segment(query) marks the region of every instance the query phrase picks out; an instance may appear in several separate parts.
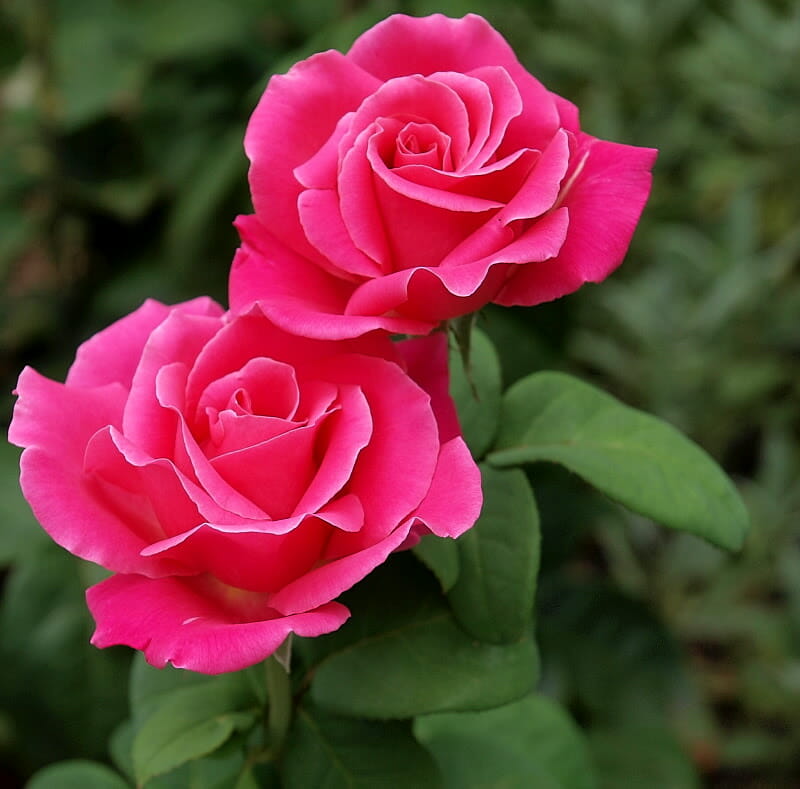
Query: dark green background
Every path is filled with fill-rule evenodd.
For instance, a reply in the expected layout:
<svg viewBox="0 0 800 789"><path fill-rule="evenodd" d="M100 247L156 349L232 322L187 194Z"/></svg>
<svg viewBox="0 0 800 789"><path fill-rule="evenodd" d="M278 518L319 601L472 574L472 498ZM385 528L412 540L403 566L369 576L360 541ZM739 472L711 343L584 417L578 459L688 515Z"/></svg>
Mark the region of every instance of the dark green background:
<svg viewBox="0 0 800 789"><path fill-rule="evenodd" d="M488 310L481 323L501 349L506 384L535 368L567 369L672 422L708 449L740 483L755 525L743 553L734 557L625 513L562 472L535 468L532 475L542 511L543 566L538 603L538 630L543 656L542 690L564 703L586 731L605 786L728 787L800 785L800 455L797 442L800 377L800 187L800 6L788 0L549 0L522 2L348 2L241 0L4 0L0 6L0 419L7 425L16 375L26 362L54 377L63 378L78 342L151 296L170 302L207 293L224 302L227 271L237 240L230 221L250 209L241 141L246 121L269 76L319 48L346 48L356 35L391 12L481 12L508 38L527 67L552 89L580 105L584 129L600 137L660 148L653 193L627 260L608 282L536 310ZM106 733L125 713L126 651L93 651L81 590L99 576L48 543L16 491L16 451L0 445L0 578L0 784L15 786L39 764L76 755L106 759Z"/></svg>

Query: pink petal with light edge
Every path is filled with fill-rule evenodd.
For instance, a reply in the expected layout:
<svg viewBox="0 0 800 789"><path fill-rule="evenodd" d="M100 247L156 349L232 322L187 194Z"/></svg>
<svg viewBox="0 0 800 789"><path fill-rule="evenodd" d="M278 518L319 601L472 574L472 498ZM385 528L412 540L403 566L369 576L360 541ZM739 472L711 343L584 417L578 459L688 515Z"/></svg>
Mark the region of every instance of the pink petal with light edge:
<svg viewBox="0 0 800 789"><path fill-rule="evenodd" d="M216 674L240 670L263 660L278 648L290 632L307 637L314 637L337 630L349 616L349 611L341 604L329 602L313 610L305 610L293 616L283 617L265 607L262 620L248 621L212 599L196 581L167 578L155 580L133 575L116 575L87 590L87 602L97 624L91 643L102 648L122 643L143 651L148 662L160 669L167 664L207 674Z"/></svg>
<svg viewBox="0 0 800 789"><path fill-rule="evenodd" d="M391 218L386 227L386 233L391 249L391 269L398 270L438 266L451 250L485 223L490 214L452 211L409 198L390 189L380 180L376 180L376 197L381 215ZM453 195L453 202L466 198Z"/></svg>
<svg viewBox="0 0 800 789"><path fill-rule="evenodd" d="M374 173L380 180L377 184L409 199L452 212L475 213L485 212L502 207L503 203L491 198L487 198L462 191L450 191L445 187L462 185L466 180L465 176L454 173L446 173L416 165L406 165L397 169L390 169L384 161L377 147L379 141L377 135L370 140L366 149L359 152L359 156L365 155L366 161L360 165L366 168L368 163ZM390 209L381 211L382 216L391 218L389 229L401 219ZM405 177L406 170L411 170L412 178L415 171L423 170L430 175L417 179L410 179ZM473 176L470 182L474 183L477 179ZM433 183L420 183L423 179Z"/></svg>
<svg viewBox="0 0 800 789"><path fill-rule="evenodd" d="M346 316L344 312L348 296L352 291L352 284L336 279L309 262L290 252L275 240L275 254L265 253L246 244L237 251L231 270L229 286L231 309L240 313L248 312L255 304L277 326L286 331L305 337L323 340L347 340L380 330L390 333L411 334L428 334L440 321L428 322L391 316ZM253 217L240 217L237 221L237 228L243 219L248 220Z"/></svg>
<svg viewBox="0 0 800 789"><path fill-rule="evenodd" d="M329 432L327 444L315 475L296 507L295 514L311 513L316 511L326 504L346 486L351 476L355 464L361 452L368 444L373 433L373 422L368 401L359 387L352 385L340 385L340 410L330 416L326 427Z"/></svg>
<svg viewBox="0 0 800 789"><path fill-rule="evenodd" d="M516 85L522 98L523 112L509 124L499 154L504 155L523 147L543 148L558 128L558 113L550 94L519 62L505 39L480 16L469 14L460 19L452 19L439 14L422 18L394 15L379 23L359 37L348 52L347 58L382 81L408 74L428 75L447 71L467 74L484 66L503 67Z"/></svg>
<svg viewBox="0 0 800 789"><path fill-rule="evenodd" d="M520 237L512 241L513 232L492 220L452 252L453 258L467 259L473 249L479 254L495 240L498 250L478 260L451 266L447 261L437 268L412 269L366 282L355 291L348 305L348 314L380 314L394 309L414 318L432 320L434 315L441 320L475 311L496 297L507 276L500 264L516 264L546 259L557 254L566 236L568 220L566 209L561 208L538 221Z"/></svg>
<svg viewBox="0 0 800 789"><path fill-rule="evenodd" d="M324 259L319 265L331 274L341 279L350 279L355 285L366 277L382 276L383 270L377 262L356 247L341 216L338 193L333 190L308 189L301 194L298 201L298 213L308 240L317 249Z"/></svg>
<svg viewBox="0 0 800 789"><path fill-rule="evenodd" d="M469 196L473 201L469 207L484 210L501 208L512 199L526 179L541 155L538 151L523 149L501 160L496 161L476 171L446 172L413 165L404 166L391 171L393 178L390 186L400 193L421 199L434 205L455 210L459 209L458 196ZM415 185L426 187L425 191L413 191Z"/></svg>
<svg viewBox="0 0 800 789"><path fill-rule="evenodd" d="M368 128L355 140L354 144L342 157L337 185L339 210L348 234L357 248L374 261L384 270L391 270L391 255L385 230L384 221L376 201L373 174L366 157L366 151L370 137L379 129Z"/></svg>
<svg viewBox="0 0 800 789"><path fill-rule="evenodd" d="M415 514L416 518L423 522L431 532L439 536L456 538L473 526L479 516L483 501L480 471L462 438L458 437L453 439L442 446L436 471L427 495Z"/></svg>
<svg viewBox="0 0 800 789"><path fill-rule="evenodd" d="M126 437L153 457L170 457L174 450L177 426L175 414L158 402L156 395L156 379L160 370L165 366L181 362L190 370L200 351L224 325L218 317L187 315L173 311L150 335L145 346L131 386L123 417L123 432Z"/></svg>
<svg viewBox="0 0 800 789"><path fill-rule="evenodd" d="M278 535L250 531L233 533L220 531L209 524L204 524L176 538L152 545L143 551L143 555L165 558L192 569L196 574L209 573L224 583L247 591L263 593L276 592L308 571L316 564L323 553L332 527L321 518L309 517L297 524L294 529Z"/></svg>
<svg viewBox="0 0 800 789"><path fill-rule="evenodd" d="M284 588L270 598L270 605L285 614L291 614L310 609L337 597L365 577L375 568L385 562L389 555L405 541L414 520L410 519L403 523L378 542L360 550L334 559L328 563L309 572ZM338 533L333 536L328 546L332 546L337 537L349 537Z"/></svg>
<svg viewBox="0 0 800 789"><path fill-rule="evenodd" d="M15 392L18 396L8 434L9 442L21 447L37 447L59 459L66 466L72 465L80 469L86 444L96 431L108 425L120 426L127 393L122 384L114 383L91 389L81 389L53 381L26 366L20 374Z"/></svg>
<svg viewBox="0 0 800 789"><path fill-rule="evenodd" d="M294 176L303 186L309 189L335 189L339 166L339 145L342 138L350 129L355 112L348 112L340 118L333 133L314 155L294 170Z"/></svg>
<svg viewBox="0 0 800 789"><path fill-rule="evenodd" d="M241 392L247 399L249 413L253 415L274 417L284 420L293 418L297 410L300 397L294 369L291 365L261 356L250 359L239 369L211 382L199 398L196 411L196 418L203 419L209 406L218 411L237 407L237 403L230 403L234 393ZM238 414L244 414L243 406L238 406Z"/></svg>
<svg viewBox="0 0 800 789"><path fill-rule="evenodd" d="M337 356L319 363L319 375L326 380L355 384L361 388L369 402L373 425L372 436L368 445L362 449L346 490L358 496L365 511L365 526L359 533L343 535L351 546L361 548L386 536L419 505L428 489L434 471L439 449L438 428L431 408L429 395L408 377L398 365L384 360L354 354Z"/></svg>
<svg viewBox="0 0 800 789"><path fill-rule="evenodd" d="M149 298L136 310L85 341L77 350L75 359L67 375L66 384L80 387L94 387L118 381L129 390L144 347L151 332L173 311L185 314L205 315L212 317L222 316L223 309L211 299L203 297L170 307Z"/></svg>
<svg viewBox="0 0 800 789"><path fill-rule="evenodd" d="M462 161L469 145L469 118L464 102L455 90L443 83L415 74L387 81L363 101L355 113L349 128L339 142L339 156L340 162L355 145L357 139L383 120L397 120L404 124L411 121L431 124L450 137L454 161Z"/></svg>
<svg viewBox="0 0 800 789"><path fill-rule="evenodd" d="M249 122L244 140L245 150L251 162L249 181L256 212L272 234L293 250L314 260L318 256L305 238L296 211L296 202L302 188L292 171L312 157L334 132L341 117L361 104L362 100L380 87L380 83L338 52L329 51L315 55L295 65L287 74L272 77Z"/></svg>
<svg viewBox="0 0 800 789"><path fill-rule="evenodd" d="M520 268L509 280L495 300L501 305L533 305L560 297L574 291L586 282L599 282L611 273L622 261L650 191L651 170L658 151L601 141L582 134L579 145L572 158L576 162L584 161L582 170L563 199L563 205L569 212L569 230L560 253L553 259ZM567 184L572 176L567 175Z"/></svg>
<svg viewBox="0 0 800 789"><path fill-rule="evenodd" d="M85 474L101 482L101 489L107 493L108 508L116 513L147 542L162 539L165 535L179 534L205 520L185 489L193 484L184 479L171 461L164 459L154 460L139 452L113 428L105 428L95 434L87 445L83 468ZM124 492L131 496L119 495L119 504L125 504L140 499L140 510L132 520L129 506L124 510L117 510L117 496ZM126 451L133 461L129 463Z"/></svg>
<svg viewBox="0 0 800 789"><path fill-rule="evenodd" d="M456 90L468 106L471 125L471 142L460 168L474 171L483 166L496 152L510 122L521 113L523 109L519 91L506 70L501 67L486 66L472 70L468 75L450 71L432 75L433 79L444 82Z"/></svg>
<svg viewBox="0 0 800 789"><path fill-rule="evenodd" d="M430 395L432 408L437 420L440 443L444 444L451 439L462 435L455 406L449 392L448 338L446 333L442 332L430 336L405 340L397 343L397 349L405 360L407 372L412 379Z"/></svg>
<svg viewBox="0 0 800 789"><path fill-rule="evenodd" d="M182 569L173 562L141 557L140 552L146 543L131 530L130 526L107 508L97 490L80 472L80 466L65 465L62 460L37 447L24 450L21 460L21 486L36 518L53 540L74 555L115 571L160 575L180 573Z"/></svg>

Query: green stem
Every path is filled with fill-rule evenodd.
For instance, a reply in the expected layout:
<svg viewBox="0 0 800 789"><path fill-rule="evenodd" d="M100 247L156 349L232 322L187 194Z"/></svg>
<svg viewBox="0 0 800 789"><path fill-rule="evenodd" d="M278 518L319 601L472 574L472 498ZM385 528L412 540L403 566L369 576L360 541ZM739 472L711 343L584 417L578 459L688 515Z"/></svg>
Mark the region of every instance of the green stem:
<svg viewBox="0 0 800 789"><path fill-rule="evenodd" d="M269 747L272 757L276 758L281 750L287 735L291 719L292 709L291 689L288 672L273 654L265 661L266 681L268 696L267 730Z"/></svg>

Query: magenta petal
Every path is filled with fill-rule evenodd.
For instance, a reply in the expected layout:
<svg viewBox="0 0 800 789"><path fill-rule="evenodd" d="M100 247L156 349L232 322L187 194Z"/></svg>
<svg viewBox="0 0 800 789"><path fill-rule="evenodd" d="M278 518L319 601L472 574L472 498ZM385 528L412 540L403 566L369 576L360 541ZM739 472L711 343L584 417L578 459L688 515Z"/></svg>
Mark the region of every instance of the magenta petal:
<svg viewBox="0 0 800 789"><path fill-rule="evenodd" d="M372 436L367 446L362 449L349 480L347 491L358 496L365 511L365 526L359 533L347 536L365 544L381 539L419 505L429 486L434 470L439 445L438 428L430 406L429 397L398 365L385 360L352 354L338 356L320 363L319 373L324 379L360 386L369 404L373 425ZM403 484L398 484L398 475L408 468L414 473L402 473Z"/></svg>
<svg viewBox="0 0 800 789"><path fill-rule="evenodd" d="M223 313L222 308L210 299L203 297L170 307L152 299L146 300L137 310L112 324L86 341L78 348L75 359L67 375L66 383L73 386L90 387L116 382L130 389L135 370L139 362L143 348L151 332L173 311L189 315L202 315L217 317Z"/></svg>
<svg viewBox="0 0 800 789"><path fill-rule="evenodd" d="M401 545L407 537L413 521L409 519L394 530L381 540L362 549L332 560L328 563L309 572L285 587L270 598L270 605L285 614L295 613L313 608L327 601L335 598L361 580L379 565L386 561L389 555ZM336 534L329 543L333 545L337 537L350 537L354 535Z"/></svg>
<svg viewBox="0 0 800 789"><path fill-rule="evenodd" d="M150 579L135 575L116 575L87 590L87 601L97 624L91 643L101 648L122 644L144 651L146 660L160 669L167 664L207 674L216 674L240 670L261 661L274 652L292 631L300 636L313 637L337 630L349 616L348 610L339 603L329 602L313 610L306 609L293 616L282 616L264 605L262 612L247 612L261 617L246 618L212 599L198 581L173 578Z"/></svg>
<svg viewBox="0 0 800 789"><path fill-rule="evenodd" d="M649 193L651 184L651 170L657 151L602 141L583 135L572 158L575 164L565 180L566 192L559 198L563 207L569 211L569 230L559 254L551 260L520 268L507 283L495 300L504 305L532 305L557 298L572 292L586 282L599 282L611 273L622 261Z"/></svg>
<svg viewBox="0 0 800 789"><path fill-rule="evenodd" d="M414 515L425 524L431 532L441 537L457 537L473 526L479 516L483 501L480 471L462 438L458 437L453 439L442 446L436 471L429 491L425 499Z"/></svg>
<svg viewBox="0 0 800 789"><path fill-rule="evenodd" d="M326 340L340 340L354 338L378 330L403 334L426 334L434 328L440 320L430 322L392 316L344 315L348 295L352 292L352 284L333 277L307 261L283 248L276 247L275 254L265 255L246 245L236 253L230 276L230 298L232 311L247 312L256 302L267 317L276 325L286 331L301 336Z"/></svg>
<svg viewBox="0 0 800 789"><path fill-rule="evenodd" d="M382 270L377 262L356 247L341 216L338 193L333 190L308 189L301 194L298 201L298 212L308 239L324 258L319 264L335 276L343 278L348 272L357 283L364 277L381 276Z"/></svg>
<svg viewBox="0 0 800 789"><path fill-rule="evenodd" d="M397 343L397 350L405 359L407 371L411 378L431 396L431 406L436 417L439 430L439 439L442 444L461 434L455 405L449 393L448 338L446 333L442 332L426 337L409 339Z"/></svg>
<svg viewBox="0 0 800 789"><path fill-rule="evenodd" d="M18 397L8 435L10 442L21 447L37 447L59 459L65 465L81 466L85 446L95 432L108 425L121 426L123 409L127 392L121 384L113 383L90 389L83 389L54 382L27 366L20 375L15 391Z"/></svg>
<svg viewBox="0 0 800 789"><path fill-rule="evenodd" d="M550 93L521 65L506 40L482 17L472 14L456 20L437 14L423 18L394 15L376 25L357 39L346 57L381 80L409 74L429 75L449 71L467 74L486 66L505 68L522 97L523 113L510 123L502 147L505 153L524 147L541 147L552 137L559 125L558 112Z"/></svg>
<svg viewBox="0 0 800 789"><path fill-rule="evenodd" d="M133 379L123 418L123 431L126 437L154 457L169 457L174 450L177 427L175 413L160 404L156 396L156 381L160 371L167 364L175 371L179 362L190 370L198 354L223 325L219 318L184 314L173 311L149 336Z"/></svg>
<svg viewBox="0 0 800 789"><path fill-rule="evenodd" d="M297 505L295 512L299 514L317 511L341 491L348 483L354 466L360 453L368 444L373 432L373 423L368 402L359 386L343 385L340 388L340 409L329 417L326 426L328 433L328 440L315 475Z"/></svg>
<svg viewBox="0 0 800 789"><path fill-rule="evenodd" d="M156 575L178 572L179 568L172 562L140 557L140 552L146 543L130 526L130 522L123 520L106 507L96 488L80 472L80 465L76 468L35 446L26 450L21 457L21 486L35 516L54 541L73 554L118 572L133 572Z"/></svg>
<svg viewBox="0 0 800 789"><path fill-rule="evenodd" d="M314 445L319 429L317 425L309 425L291 430L259 444L215 457L211 461L211 465L232 488L254 503L271 517L277 519L289 516L294 510L303 492L312 478L313 472Z"/></svg>
<svg viewBox="0 0 800 789"><path fill-rule="evenodd" d="M377 89L381 84L340 53L329 50L296 64L286 75L273 76L252 116L245 135L245 150L251 162L249 177L255 210L274 236L296 252L315 260L317 254L305 239L296 211L296 202L302 188L293 170L311 158L335 131L339 119Z"/></svg>
<svg viewBox="0 0 800 789"><path fill-rule="evenodd" d="M298 521L293 528L282 534L271 534L264 531L225 531L211 524L204 524L172 539L153 544L143 551L143 555L170 559L199 573L209 573L224 583L240 589L263 593L274 592L307 572L317 563L325 548L331 527L323 518L310 517Z"/></svg>

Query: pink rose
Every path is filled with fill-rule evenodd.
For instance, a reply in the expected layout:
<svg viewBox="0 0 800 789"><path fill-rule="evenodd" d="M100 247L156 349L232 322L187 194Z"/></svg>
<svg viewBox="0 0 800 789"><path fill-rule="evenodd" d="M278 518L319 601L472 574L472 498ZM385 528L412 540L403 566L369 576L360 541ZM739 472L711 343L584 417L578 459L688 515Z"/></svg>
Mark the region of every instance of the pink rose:
<svg viewBox="0 0 800 789"><path fill-rule="evenodd" d="M576 106L547 90L521 66L505 40L482 18L471 14L458 20L438 15L422 18L392 16L361 36L346 55L330 50L297 64L285 75L272 77L252 117L245 137L255 214L236 220L243 241L231 273L231 308L243 311L256 299L273 322L293 332L321 338L352 337L376 328L401 333L426 333L442 321L477 310L489 302L505 305L533 305L571 293L587 281L601 281L621 262L649 192L656 151L603 141L581 131Z"/></svg>
<svg viewBox="0 0 800 789"><path fill-rule="evenodd" d="M481 504L480 475L464 443L448 393L445 336L393 344L381 333L341 342L324 342L287 335L256 310L234 317L206 298L171 307L151 301L82 345L63 385L26 368L20 376L10 441L25 448L21 462L23 491L44 528L62 547L115 573L87 591L87 599L97 624L92 643L100 647L123 643L144 651L153 666L170 664L206 673L232 672L261 660L274 651L291 632L310 637L336 630L350 614L335 598L384 561L391 552L411 544L425 531L454 538L475 523Z"/></svg>

